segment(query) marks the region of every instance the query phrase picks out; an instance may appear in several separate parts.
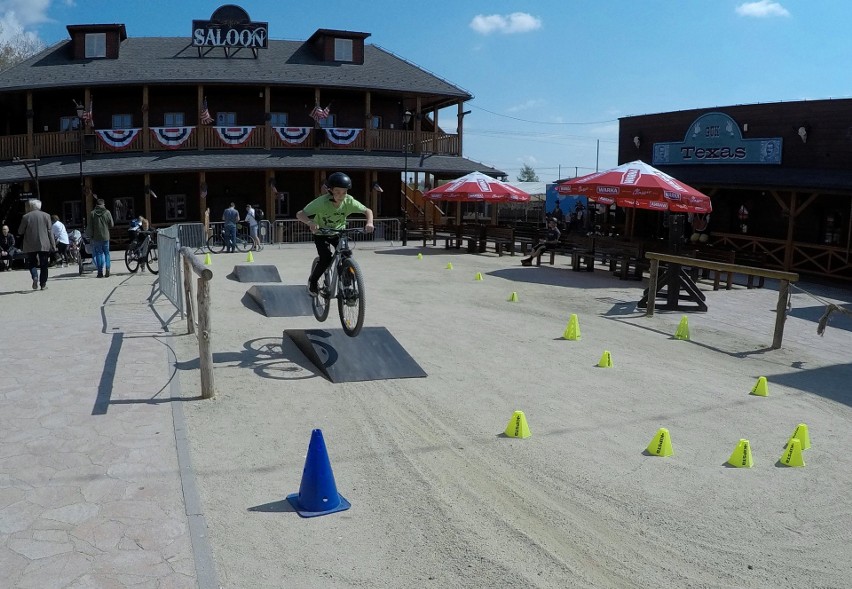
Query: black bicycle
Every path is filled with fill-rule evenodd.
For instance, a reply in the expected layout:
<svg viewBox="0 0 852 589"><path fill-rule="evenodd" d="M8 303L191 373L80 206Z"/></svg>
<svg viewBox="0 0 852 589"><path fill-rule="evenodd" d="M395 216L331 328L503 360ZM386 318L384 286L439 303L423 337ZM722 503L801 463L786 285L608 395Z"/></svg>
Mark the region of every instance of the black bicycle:
<svg viewBox="0 0 852 589"><path fill-rule="evenodd" d="M262 242L256 247L247 230L240 227L237 232L234 245L236 250L240 252L257 251L261 251L263 248ZM227 236L223 227L219 232L214 232L208 239L206 244L211 253L220 253L224 252L227 246Z"/></svg>
<svg viewBox="0 0 852 589"><path fill-rule="evenodd" d="M318 232L319 235L338 235L339 239L330 265L318 282L318 295L312 298L313 313L319 321L325 321L329 313L331 299L336 297L341 322L344 332L351 337L357 336L362 329L365 316L365 295L363 275L358 264L353 258L353 252L349 244L349 235L366 233L361 229L349 229L337 230L323 229ZM312 263L312 273L319 261L318 256Z"/></svg>
<svg viewBox="0 0 852 589"><path fill-rule="evenodd" d="M158 253L156 237L156 230L144 231L140 230L136 240L130 244L125 252L125 263L129 272L134 273L139 269L140 265L144 263L152 274L158 274L159 269L158 260Z"/></svg>

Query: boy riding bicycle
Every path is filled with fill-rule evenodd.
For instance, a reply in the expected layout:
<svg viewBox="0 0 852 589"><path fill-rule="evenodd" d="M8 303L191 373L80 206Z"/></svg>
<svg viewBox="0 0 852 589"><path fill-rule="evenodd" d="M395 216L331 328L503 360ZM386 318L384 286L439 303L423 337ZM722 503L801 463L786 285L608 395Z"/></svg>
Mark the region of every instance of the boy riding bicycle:
<svg viewBox="0 0 852 589"><path fill-rule="evenodd" d="M319 262L309 277L308 290L310 296L315 297L318 293L318 280L329 267L333 259L333 254L339 240L339 235L316 234L323 229L341 230L346 228L346 218L353 213L363 213L366 217L365 231L370 234L374 230L372 210L356 200L348 192L352 185L350 177L341 172L335 172L329 176L326 183L331 193L317 197L296 214L296 218L310 227L319 257Z"/></svg>

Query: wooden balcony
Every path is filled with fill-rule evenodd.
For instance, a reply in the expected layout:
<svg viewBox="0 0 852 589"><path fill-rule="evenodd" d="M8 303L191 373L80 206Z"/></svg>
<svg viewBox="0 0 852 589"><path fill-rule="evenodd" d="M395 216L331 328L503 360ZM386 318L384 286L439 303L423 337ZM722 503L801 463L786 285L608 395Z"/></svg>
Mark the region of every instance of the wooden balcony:
<svg viewBox="0 0 852 589"><path fill-rule="evenodd" d="M461 156L459 135L424 131L417 135L412 131L377 129L358 129L356 134L353 129L340 129L330 137L324 129L308 128L303 140L284 141L274 129L260 125L252 128L245 139L240 141L240 130L251 127L234 127L220 134L215 127L207 126L195 127L187 139L177 145L164 145L147 129L143 128L125 145L118 147L108 145L92 131L87 131L84 143L87 152L92 151L98 154L137 152L153 152L199 150L266 149L268 144L271 151L282 149L314 149L340 151L376 151L414 154L425 153L440 155ZM81 151L79 130L34 133L31 140L25 135L0 136L0 162L16 158L75 156Z"/></svg>

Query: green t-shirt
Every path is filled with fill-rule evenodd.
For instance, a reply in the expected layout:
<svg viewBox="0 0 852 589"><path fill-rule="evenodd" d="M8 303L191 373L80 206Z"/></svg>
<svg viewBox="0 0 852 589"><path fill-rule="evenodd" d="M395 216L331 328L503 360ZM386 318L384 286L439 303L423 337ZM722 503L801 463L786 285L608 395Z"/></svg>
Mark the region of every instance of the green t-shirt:
<svg viewBox="0 0 852 589"><path fill-rule="evenodd" d="M309 203L303 210L305 214L313 218L314 223L320 228L341 230L346 228L346 219L350 214L357 213L362 213L367 210L366 206L359 202L350 195L346 194L339 207L335 207L333 199L327 195L320 196Z"/></svg>

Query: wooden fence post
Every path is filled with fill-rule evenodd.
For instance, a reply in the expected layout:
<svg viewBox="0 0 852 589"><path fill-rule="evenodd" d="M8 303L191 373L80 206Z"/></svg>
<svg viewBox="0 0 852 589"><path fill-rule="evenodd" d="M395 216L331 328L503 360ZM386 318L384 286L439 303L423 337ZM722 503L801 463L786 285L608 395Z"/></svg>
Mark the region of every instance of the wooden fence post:
<svg viewBox="0 0 852 589"><path fill-rule="evenodd" d="M786 318L786 309L790 283L788 280L779 280L779 290L778 301L776 307L776 317L772 349L777 349L781 348L783 335L784 325Z"/></svg>

